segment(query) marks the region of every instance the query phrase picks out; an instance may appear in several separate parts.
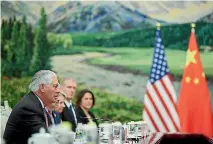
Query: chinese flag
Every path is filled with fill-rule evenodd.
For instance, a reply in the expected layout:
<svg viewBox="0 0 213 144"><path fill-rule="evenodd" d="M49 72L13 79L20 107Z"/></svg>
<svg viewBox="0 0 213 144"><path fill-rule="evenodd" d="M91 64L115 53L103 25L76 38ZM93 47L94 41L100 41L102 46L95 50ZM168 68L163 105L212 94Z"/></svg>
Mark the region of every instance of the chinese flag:
<svg viewBox="0 0 213 144"><path fill-rule="evenodd" d="M204 134L206 136L213 138L213 118L211 106L210 93L208 89L208 86L206 81L204 72L202 66L198 48L195 33L193 28L192 30L188 48L186 61L183 75L181 83L181 85L178 102L178 111L180 119L181 127L181 132L192 133Z"/></svg>

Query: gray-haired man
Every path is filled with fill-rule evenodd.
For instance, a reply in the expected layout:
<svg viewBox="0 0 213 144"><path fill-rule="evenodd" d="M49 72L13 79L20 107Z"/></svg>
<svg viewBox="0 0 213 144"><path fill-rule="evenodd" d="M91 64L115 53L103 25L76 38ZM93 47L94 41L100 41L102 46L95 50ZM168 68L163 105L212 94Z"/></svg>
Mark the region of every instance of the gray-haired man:
<svg viewBox="0 0 213 144"><path fill-rule="evenodd" d="M7 122L3 138L4 138L6 144L27 144L27 141L30 136L31 138L31 134L39 132L39 129L42 127L47 128L49 124L47 115L45 112L45 106L55 102L56 99L59 92L60 92L58 87L59 85L57 77L55 73L49 70L41 70L35 74L29 86L30 92L23 97L13 109L11 113Z"/></svg>

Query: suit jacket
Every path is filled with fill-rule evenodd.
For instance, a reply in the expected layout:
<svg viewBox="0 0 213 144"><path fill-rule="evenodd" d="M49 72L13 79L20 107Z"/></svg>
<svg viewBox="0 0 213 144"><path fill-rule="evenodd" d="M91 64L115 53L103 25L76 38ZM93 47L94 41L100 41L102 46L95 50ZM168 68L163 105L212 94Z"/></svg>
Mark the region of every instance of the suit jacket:
<svg viewBox="0 0 213 144"><path fill-rule="evenodd" d="M29 92L29 93L25 95L13 109L11 113L7 122L3 138L5 139L6 144L27 144L28 138L34 133L38 133L40 128L43 127L47 130L47 125L46 127L44 112L41 104L39 100L33 92Z"/></svg>
<svg viewBox="0 0 213 144"><path fill-rule="evenodd" d="M63 112L61 113L61 117L62 121L66 121L70 122L72 126L72 130L75 132L77 126L75 122L74 115L72 111L71 109L70 111L70 107L69 109L65 103L65 106ZM73 107L76 114L77 123L81 123L80 122L79 116L77 112L74 104L72 104Z"/></svg>
<svg viewBox="0 0 213 144"><path fill-rule="evenodd" d="M56 112L57 111L52 111L52 115L55 123L56 125L61 123L61 117L60 113Z"/></svg>
<svg viewBox="0 0 213 144"><path fill-rule="evenodd" d="M79 121L83 124L88 124L89 122L89 120L83 110L79 107L77 107L77 111L79 115L80 119ZM90 111L88 111L88 112L91 117L93 122L95 122L97 127L98 127L99 124L96 118L95 119L95 115Z"/></svg>

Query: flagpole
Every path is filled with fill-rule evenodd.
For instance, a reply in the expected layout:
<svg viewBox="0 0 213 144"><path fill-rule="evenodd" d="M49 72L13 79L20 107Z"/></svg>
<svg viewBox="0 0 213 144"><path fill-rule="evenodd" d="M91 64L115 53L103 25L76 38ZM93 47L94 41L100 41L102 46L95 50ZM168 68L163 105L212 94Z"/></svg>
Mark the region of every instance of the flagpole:
<svg viewBox="0 0 213 144"><path fill-rule="evenodd" d="M191 32L195 32L195 29L196 25L197 24L193 23L191 25L192 30L191 28Z"/></svg>
<svg viewBox="0 0 213 144"><path fill-rule="evenodd" d="M147 122L148 124L149 130L152 132L159 132L163 133L168 132L178 132L180 128L179 117L177 112L176 103L176 93L171 80L169 69L167 61L164 47L163 42L160 31L160 27L161 25L160 23L156 23L156 29L154 42L155 44L154 48L153 59L150 71L149 79L147 83L145 96L144 97L144 103L143 120Z"/></svg>
<svg viewBox="0 0 213 144"><path fill-rule="evenodd" d="M157 29L160 30L160 25L161 27L160 23L156 23Z"/></svg>

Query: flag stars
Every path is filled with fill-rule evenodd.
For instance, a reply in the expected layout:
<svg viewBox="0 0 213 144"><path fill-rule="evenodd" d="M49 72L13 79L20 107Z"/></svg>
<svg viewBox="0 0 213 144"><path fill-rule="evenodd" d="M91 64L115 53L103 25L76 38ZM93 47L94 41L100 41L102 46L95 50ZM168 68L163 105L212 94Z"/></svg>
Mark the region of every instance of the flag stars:
<svg viewBox="0 0 213 144"><path fill-rule="evenodd" d="M162 67L162 69L164 72L166 68L164 67Z"/></svg>
<svg viewBox="0 0 213 144"><path fill-rule="evenodd" d="M154 78L155 76L155 74L151 74L151 77Z"/></svg>
<svg viewBox="0 0 213 144"><path fill-rule="evenodd" d="M153 59L151 71L150 76L150 82L153 83L158 80L162 78L164 76L169 73L169 70L167 65L165 53L163 44L162 43L162 38L160 36L160 31L157 31L156 34L155 43L155 47Z"/></svg>
<svg viewBox="0 0 213 144"><path fill-rule="evenodd" d="M161 46L160 43L157 43L157 47L160 47Z"/></svg>
<svg viewBox="0 0 213 144"><path fill-rule="evenodd" d="M156 71L155 67L154 69L153 67L152 72L155 73Z"/></svg>
<svg viewBox="0 0 213 144"><path fill-rule="evenodd" d="M202 77L205 77L205 73L203 71L202 73Z"/></svg>
<svg viewBox="0 0 213 144"><path fill-rule="evenodd" d="M163 56L161 55L160 54L159 59L163 59Z"/></svg>
<svg viewBox="0 0 213 144"><path fill-rule="evenodd" d="M190 83L192 79L188 76L185 78L186 83ZM199 84L199 79L198 78L194 78L193 80L194 84Z"/></svg>
<svg viewBox="0 0 213 144"><path fill-rule="evenodd" d="M199 83L199 79L198 78L194 78L194 84L198 84Z"/></svg>
<svg viewBox="0 0 213 144"><path fill-rule="evenodd" d="M161 69L161 65L158 65L157 68L160 69Z"/></svg>
<svg viewBox="0 0 213 144"><path fill-rule="evenodd" d="M160 74L160 72L161 71L157 70L157 74Z"/></svg>
<svg viewBox="0 0 213 144"><path fill-rule="evenodd" d="M192 63L196 64L196 61L195 56L197 52L196 50L193 51L187 50L186 65L185 63L186 68L190 63Z"/></svg>
<svg viewBox="0 0 213 144"><path fill-rule="evenodd" d="M160 42L161 42L161 38L158 38L157 41Z"/></svg>
<svg viewBox="0 0 213 144"><path fill-rule="evenodd" d="M189 82L190 84L191 78L187 76L185 79L185 80L188 84Z"/></svg>
<svg viewBox="0 0 213 144"><path fill-rule="evenodd" d="M162 76L166 73L163 72L161 72L161 76Z"/></svg>

